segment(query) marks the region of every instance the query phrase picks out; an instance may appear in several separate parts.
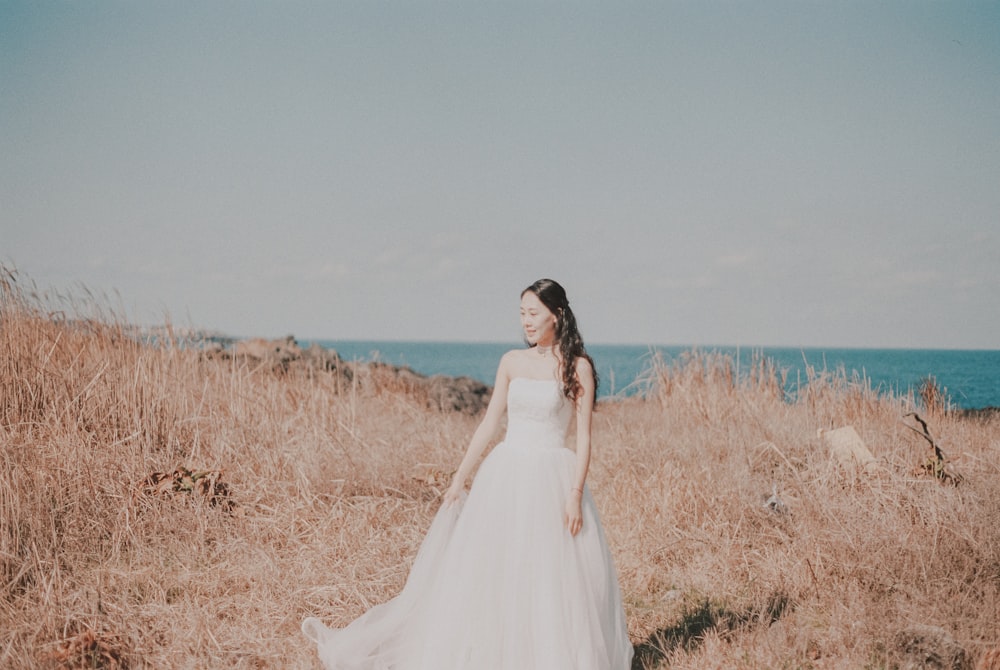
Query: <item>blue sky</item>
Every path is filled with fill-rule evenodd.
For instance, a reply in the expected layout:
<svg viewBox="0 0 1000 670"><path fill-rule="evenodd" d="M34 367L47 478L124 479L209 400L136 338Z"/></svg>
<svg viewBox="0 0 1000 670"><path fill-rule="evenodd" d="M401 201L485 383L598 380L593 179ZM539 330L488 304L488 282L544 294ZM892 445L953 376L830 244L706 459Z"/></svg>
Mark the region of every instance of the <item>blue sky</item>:
<svg viewBox="0 0 1000 670"><path fill-rule="evenodd" d="M201 326L233 334L338 339L518 340L517 293L537 277L550 276L565 284L588 342L651 344L998 348L1000 306L1000 3L919 2L652 2L646 3L282 2L0 2L0 260L43 287L109 293L137 321Z"/></svg>

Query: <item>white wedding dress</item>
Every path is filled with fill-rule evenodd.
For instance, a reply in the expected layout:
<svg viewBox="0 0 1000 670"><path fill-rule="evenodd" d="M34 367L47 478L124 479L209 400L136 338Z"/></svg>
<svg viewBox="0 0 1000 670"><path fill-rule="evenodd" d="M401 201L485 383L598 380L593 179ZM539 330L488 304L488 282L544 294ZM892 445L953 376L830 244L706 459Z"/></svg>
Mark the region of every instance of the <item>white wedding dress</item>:
<svg viewBox="0 0 1000 670"><path fill-rule="evenodd" d="M508 390L508 426L506 436L482 462L468 495L462 502L443 506L435 517L417 555L403 590L394 599L372 608L343 629L329 629L313 617L302 622L303 633L317 644L319 656L327 670L629 670L632 656L617 576L590 491L583 496L583 527L574 538L562 523L566 499L574 484L575 454L564 444L573 409L557 381L514 378Z"/></svg>

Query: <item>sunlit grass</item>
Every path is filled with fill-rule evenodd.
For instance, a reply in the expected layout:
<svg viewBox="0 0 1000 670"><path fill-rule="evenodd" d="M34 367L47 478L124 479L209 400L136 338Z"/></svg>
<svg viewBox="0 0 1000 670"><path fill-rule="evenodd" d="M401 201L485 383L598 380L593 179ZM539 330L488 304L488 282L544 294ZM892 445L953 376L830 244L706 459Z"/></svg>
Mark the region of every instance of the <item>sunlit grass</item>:
<svg viewBox="0 0 1000 670"><path fill-rule="evenodd" d="M80 299L40 295L4 269L0 293L0 667L318 668L298 625L306 615L340 626L399 591L447 479L476 423L475 417L437 411L399 378L375 369L349 377L303 365L272 367L241 358L212 358L164 337L156 346L138 343L124 318L90 295ZM924 398L883 396L841 373L814 372L793 398L786 397L781 372L762 359L737 379L732 359L709 352L694 353L675 362L653 361L646 377L647 397L603 403L595 416L595 459L590 480L617 563L631 634L638 648L636 668L763 668L890 667L900 659L900 634L917 626L941 627L974 657L997 644L1000 609L1000 436L997 419L965 419ZM879 461L869 472L833 461L817 430L852 424ZM954 487L918 473L929 447L904 421L907 411L923 412L962 483ZM781 500L781 512L763 504L773 494Z"/></svg>

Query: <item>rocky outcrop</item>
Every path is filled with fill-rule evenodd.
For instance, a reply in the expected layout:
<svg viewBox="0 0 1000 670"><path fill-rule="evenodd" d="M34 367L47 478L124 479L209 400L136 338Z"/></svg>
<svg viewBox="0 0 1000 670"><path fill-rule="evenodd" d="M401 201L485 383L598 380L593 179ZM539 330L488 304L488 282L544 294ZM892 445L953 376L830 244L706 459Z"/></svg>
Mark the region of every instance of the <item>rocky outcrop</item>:
<svg viewBox="0 0 1000 670"><path fill-rule="evenodd" d="M492 389L488 386L468 376L454 377L435 375L427 379L428 392L431 400L440 410L462 412L468 414L477 414L486 407L489 401Z"/></svg>
<svg viewBox="0 0 1000 670"><path fill-rule="evenodd" d="M285 371L295 368L308 369L338 375L343 383L350 383L355 375L354 364L344 362L336 351L324 348L314 343L304 350L292 335L283 338L271 340L260 338L233 341L229 348L218 341L207 341L202 344L201 353L203 359L233 361L253 366Z"/></svg>
<svg viewBox="0 0 1000 670"><path fill-rule="evenodd" d="M314 342L306 349L302 353L302 359L311 367L317 370L329 372L339 372L346 377L349 382L354 375L352 366L343 361L336 351L324 348Z"/></svg>
<svg viewBox="0 0 1000 670"><path fill-rule="evenodd" d="M425 376L405 366L395 366L380 362L357 364L356 372L363 381L366 377L376 388L405 392L423 398L427 405L446 412L460 412L471 415L480 413L488 404L492 388L468 376L454 377L442 375Z"/></svg>
<svg viewBox="0 0 1000 670"><path fill-rule="evenodd" d="M395 366L379 362L364 363L343 361L336 351L324 348L314 343L304 350L292 335L283 338L271 340L257 338L237 341L227 348L216 342L208 342L203 346L202 355L205 359L230 360L285 371L301 368L339 375L344 382L352 382L379 390L404 392L421 398L430 406L443 411L475 415L484 410L489 401L492 388L470 377L428 376L420 374L405 366Z"/></svg>
<svg viewBox="0 0 1000 670"><path fill-rule="evenodd" d="M232 357L237 358L248 358L283 366L302 357L302 350L293 336L289 335L282 339L269 340L258 338L236 341L232 348Z"/></svg>

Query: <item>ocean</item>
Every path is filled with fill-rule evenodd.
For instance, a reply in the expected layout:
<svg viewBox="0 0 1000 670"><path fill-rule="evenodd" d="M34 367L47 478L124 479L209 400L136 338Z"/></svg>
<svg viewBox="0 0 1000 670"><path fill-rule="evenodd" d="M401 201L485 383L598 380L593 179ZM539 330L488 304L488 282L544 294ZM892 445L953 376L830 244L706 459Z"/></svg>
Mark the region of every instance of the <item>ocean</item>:
<svg viewBox="0 0 1000 670"><path fill-rule="evenodd" d="M970 409L1000 406L1000 350L866 349L844 348L772 348L700 347L697 351L730 355L744 373L755 356L765 356L786 374L787 391L793 395L808 379L807 370L836 372L841 370L850 378L866 379L872 388L881 393L905 394L916 390L924 379L932 376L955 408ZM396 365L405 365L424 375L468 376L492 385L498 361L507 350L525 345L517 342L504 343L370 341L317 340L300 342L306 347L313 342L336 351L345 361L378 361ZM599 395L603 397L626 396L642 391L642 376L648 371L655 355L669 362L696 349L688 346L656 346L588 344L587 348L594 360L600 379Z"/></svg>

